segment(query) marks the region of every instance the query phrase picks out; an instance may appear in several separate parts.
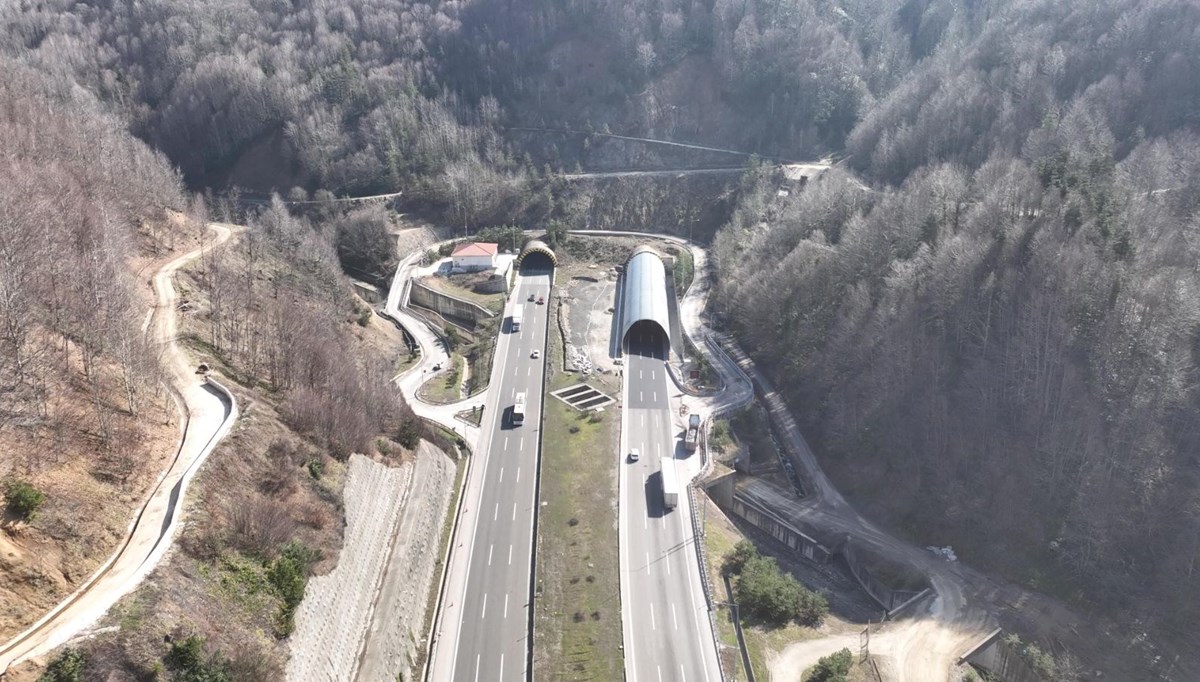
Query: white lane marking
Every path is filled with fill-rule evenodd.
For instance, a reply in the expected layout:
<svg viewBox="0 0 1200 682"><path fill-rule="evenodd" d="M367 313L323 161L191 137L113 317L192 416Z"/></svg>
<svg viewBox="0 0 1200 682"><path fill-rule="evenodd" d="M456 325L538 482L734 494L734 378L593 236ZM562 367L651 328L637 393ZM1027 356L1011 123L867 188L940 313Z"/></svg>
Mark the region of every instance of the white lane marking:
<svg viewBox="0 0 1200 682"><path fill-rule="evenodd" d="M676 613L675 605L672 601L671 606L672 618L674 625L674 627L677 631L678 625Z"/></svg>
<svg viewBox="0 0 1200 682"><path fill-rule="evenodd" d="M504 469L502 466L500 469L499 478L499 482L503 482L503 477Z"/></svg>
<svg viewBox="0 0 1200 682"><path fill-rule="evenodd" d="M671 562L669 559L665 559L663 563L666 567L666 572L668 576L672 573L670 568Z"/></svg>
<svg viewBox="0 0 1200 682"><path fill-rule="evenodd" d="M510 545L508 555L508 564L511 565L512 555L512 545ZM514 507L514 513L515 511L515 505Z"/></svg>
<svg viewBox="0 0 1200 682"><path fill-rule="evenodd" d="M500 659L500 673L499 678L500 682L502 682L503 678L504 666L504 656L505 655L501 654ZM681 666L682 668L682 663Z"/></svg>
<svg viewBox="0 0 1200 682"><path fill-rule="evenodd" d="M650 561L649 552L646 552L646 569L649 574L650 566Z"/></svg>
<svg viewBox="0 0 1200 682"><path fill-rule="evenodd" d="M644 393L643 391L639 391L639 401L643 401L644 399Z"/></svg>
<svg viewBox="0 0 1200 682"><path fill-rule="evenodd" d="M517 508L517 504L515 503L514 502L513 507L512 520L515 521L516 514ZM511 546L510 548L510 558L511 556Z"/></svg>
<svg viewBox="0 0 1200 682"><path fill-rule="evenodd" d="M521 437L520 442L519 451L523 452L524 448L524 437ZM519 478L518 476L518 480L519 482Z"/></svg>
<svg viewBox="0 0 1200 682"><path fill-rule="evenodd" d="M683 663L680 663L681 678L680 676L680 678L681 682L686 682L686 675L684 671L684 667Z"/></svg>
<svg viewBox="0 0 1200 682"><path fill-rule="evenodd" d="M531 368L527 368L527 376L531 376L531 372L532 368L530 367Z"/></svg>
<svg viewBox="0 0 1200 682"><path fill-rule="evenodd" d="M650 603L650 615L652 630L655 630L656 628L655 620L653 603Z"/></svg>
<svg viewBox="0 0 1200 682"><path fill-rule="evenodd" d="M508 603L509 599L509 595L506 593L505 598L503 616L503 618L507 618Z"/></svg>
<svg viewBox="0 0 1200 682"><path fill-rule="evenodd" d="M476 682L477 682L479 678L480 662L480 655L477 654L477 661L475 674L475 678Z"/></svg>
<svg viewBox="0 0 1200 682"><path fill-rule="evenodd" d="M498 503L496 503L494 511L494 515L493 519L495 522L498 518Z"/></svg>
<svg viewBox="0 0 1200 682"><path fill-rule="evenodd" d="M491 544L489 546L489 550L488 565L491 566L492 562L492 558L494 546L495 545Z"/></svg>
<svg viewBox="0 0 1200 682"><path fill-rule="evenodd" d="M507 451L508 447L508 438L506 435L503 442L502 450Z"/></svg>
<svg viewBox="0 0 1200 682"><path fill-rule="evenodd" d="M656 378L656 371L653 371L652 369L652 380L655 380Z"/></svg>
<svg viewBox="0 0 1200 682"><path fill-rule="evenodd" d="M519 483L520 477L520 471L521 471L520 467L518 467L516 475L516 482Z"/></svg>
<svg viewBox="0 0 1200 682"><path fill-rule="evenodd" d="M652 400L653 402L657 402L657 392L655 391L656 392L652 392Z"/></svg>
<svg viewBox="0 0 1200 682"><path fill-rule="evenodd" d="M644 371L640 369L639 370L639 379L643 379L644 378L643 373L644 375Z"/></svg>
<svg viewBox="0 0 1200 682"><path fill-rule="evenodd" d="M646 417L645 413L640 414L641 420L641 426L645 427L646 423Z"/></svg>
<svg viewBox="0 0 1200 682"><path fill-rule="evenodd" d="M482 603L481 619L485 619L486 615L487 597L487 593L484 593Z"/></svg>

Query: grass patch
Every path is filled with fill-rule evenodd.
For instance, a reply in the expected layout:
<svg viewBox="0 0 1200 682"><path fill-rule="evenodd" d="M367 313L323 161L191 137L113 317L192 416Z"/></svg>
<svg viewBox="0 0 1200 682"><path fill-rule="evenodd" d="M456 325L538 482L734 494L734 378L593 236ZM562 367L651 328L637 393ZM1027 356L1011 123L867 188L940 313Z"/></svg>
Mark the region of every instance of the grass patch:
<svg viewBox="0 0 1200 682"><path fill-rule="evenodd" d="M617 680L623 676L623 664L616 520L616 453L620 424L617 410L606 411L597 419L550 398L545 403L543 430L540 503L537 566L534 677L540 679L578 679ZM576 381L574 376L555 371L551 362L548 391L558 390ZM550 333L550 354L560 363L563 345L557 333Z"/></svg>
<svg viewBox="0 0 1200 682"><path fill-rule="evenodd" d="M460 419L477 427L481 424L482 410L479 406L469 409L460 411L455 415Z"/></svg>
<svg viewBox="0 0 1200 682"><path fill-rule="evenodd" d="M449 371L444 371L428 379L418 390L421 399L432 404L446 404L455 402L462 399L461 382L465 360L461 355L454 353L450 360L452 367Z"/></svg>
<svg viewBox="0 0 1200 682"><path fill-rule="evenodd" d="M505 301L505 294L500 293L490 294L478 293L468 286L470 282L478 279L477 275L451 275L450 277L436 276L422 278L420 282L429 287L451 296L477 304L495 313L499 314L503 309Z"/></svg>

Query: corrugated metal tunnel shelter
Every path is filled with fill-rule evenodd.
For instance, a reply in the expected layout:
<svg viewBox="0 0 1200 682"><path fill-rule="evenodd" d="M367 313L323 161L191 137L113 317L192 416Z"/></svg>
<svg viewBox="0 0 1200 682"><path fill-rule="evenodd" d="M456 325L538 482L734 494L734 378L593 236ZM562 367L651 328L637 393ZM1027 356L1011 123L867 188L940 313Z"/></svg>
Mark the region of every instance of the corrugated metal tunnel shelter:
<svg viewBox="0 0 1200 682"><path fill-rule="evenodd" d="M668 300L665 264L659 252L648 246L639 246L632 254L625 267L622 296L621 327L622 348L628 348L631 340L635 339L660 345L670 351L670 312Z"/></svg>

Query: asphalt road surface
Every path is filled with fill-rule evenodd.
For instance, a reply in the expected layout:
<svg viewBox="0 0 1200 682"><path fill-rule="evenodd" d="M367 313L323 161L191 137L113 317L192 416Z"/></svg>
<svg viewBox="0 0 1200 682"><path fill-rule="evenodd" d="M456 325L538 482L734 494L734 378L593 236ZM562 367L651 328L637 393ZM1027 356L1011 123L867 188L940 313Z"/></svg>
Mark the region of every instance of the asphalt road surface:
<svg viewBox="0 0 1200 682"><path fill-rule="evenodd" d="M620 533L626 681L631 682L718 682L721 678L699 574L685 488L690 469L671 417L669 381L663 349L645 339L632 339L625 357L625 395L622 432ZM677 466L680 491L678 506L670 510L664 509L660 470L664 466ZM640 453L640 461L630 464L627 453L635 447Z"/></svg>
<svg viewBox="0 0 1200 682"><path fill-rule="evenodd" d="M460 602L448 610L458 631L452 679L463 681L513 682L526 679L529 643L532 550L541 409L544 380L546 327L548 319L551 272L522 272L508 307L497 346L492 381L499 384L495 404L486 404L481 442L487 444L479 498L466 501L466 514L475 515L475 525L469 548L466 586ZM516 394L524 391L528 408L523 426L511 425L511 410ZM524 308L521 329L513 333L508 319L516 306ZM538 296L547 298L545 306L535 303ZM527 301L530 293L536 297L534 302ZM531 358L536 349L540 358Z"/></svg>

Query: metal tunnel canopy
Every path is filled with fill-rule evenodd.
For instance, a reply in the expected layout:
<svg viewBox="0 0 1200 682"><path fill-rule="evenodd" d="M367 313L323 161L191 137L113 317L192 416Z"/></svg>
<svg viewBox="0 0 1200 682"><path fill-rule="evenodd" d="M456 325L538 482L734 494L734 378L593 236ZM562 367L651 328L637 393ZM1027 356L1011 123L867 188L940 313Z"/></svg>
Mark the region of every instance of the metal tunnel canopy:
<svg viewBox="0 0 1200 682"><path fill-rule="evenodd" d="M517 258L517 265L520 266L523 260L528 256L534 253L539 253L548 257L552 265L556 267L558 265L556 256L551 248L541 240L531 240L525 244Z"/></svg>
<svg viewBox="0 0 1200 682"><path fill-rule="evenodd" d="M656 323L662 330L664 336L669 342L671 325L666 284L666 271L662 256L650 246L641 246L635 250L626 265L623 287L623 299L621 329L621 335L623 346L631 329L637 322L648 321Z"/></svg>

